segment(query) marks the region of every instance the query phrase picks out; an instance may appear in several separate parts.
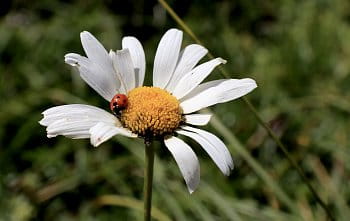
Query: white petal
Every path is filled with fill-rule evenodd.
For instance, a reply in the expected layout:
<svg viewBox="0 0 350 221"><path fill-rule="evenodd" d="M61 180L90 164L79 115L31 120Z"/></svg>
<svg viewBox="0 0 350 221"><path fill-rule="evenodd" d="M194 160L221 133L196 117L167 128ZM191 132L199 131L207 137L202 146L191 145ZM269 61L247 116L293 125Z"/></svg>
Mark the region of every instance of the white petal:
<svg viewBox="0 0 350 221"><path fill-rule="evenodd" d="M99 122L103 122L114 125L120 125L118 119L111 114L101 109L92 106L79 104L75 104L71 105L64 105L55 107L48 109L42 113L44 117L39 123L44 126L47 126L47 137L54 137L58 135L63 135L72 138L86 138L90 137L89 133L89 129L93 126Z"/></svg>
<svg viewBox="0 0 350 221"><path fill-rule="evenodd" d="M121 73L120 74L119 68L117 64L117 57L116 53L112 50L110 50L109 55L112 61L113 67L115 71L116 75L116 77L120 83L119 91L120 92L118 93L127 94L128 90L127 92L125 80Z"/></svg>
<svg viewBox="0 0 350 221"><path fill-rule="evenodd" d="M96 122L84 120L73 120L61 119L54 122L47 127L47 137L50 138L55 137L58 135L63 135L70 138L77 139L88 138L89 136L88 132L89 128L93 126Z"/></svg>
<svg viewBox="0 0 350 221"><path fill-rule="evenodd" d="M94 126L90 128L89 132L91 136L90 137L90 141L92 145L96 147L102 143L109 139L113 136L119 133L116 127L114 127L111 125L99 122Z"/></svg>
<svg viewBox="0 0 350 221"><path fill-rule="evenodd" d="M154 61L153 76L153 86L159 87L164 89L171 77L175 69L178 59L182 41L182 36L183 36L182 32L176 29L171 29L165 33L160 42L158 46Z"/></svg>
<svg viewBox="0 0 350 221"><path fill-rule="evenodd" d="M229 79L218 79L220 80L215 80L207 82L204 83L199 85L189 93L185 96L180 99L179 98L180 102L181 102L191 98L196 95L210 88L215 87L228 80Z"/></svg>
<svg viewBox="0 0 350 221"><path fill-rule="evenodd" d="M186 126L184 126L181 128L198 134L199 135L203 138L207 140L211 145L211 146L215 148L220 155L225 159L226 164L231 171L233 168L233 163L231 155L226 146L218 137L211 133L207 132L207 131L192 127ZM229 175L230 170L229 172L228 170L228 174L224 173L225 175Z"/></svg>
<svg viewBox="0 0 350 221"><path fill-rule="evenodd" d="M84 81L104 98L109 102L117 92L119 87L120 87L120 83L116 76L105 71L98 65L93 62L89 59L85 57L78 54L73 53L65 54L65 62L70 65L78 68L80 75Z"/></svg>
<svg viewBox="0 0 350 221"><path fill-rule="evenodd" d="M102 70L108 74L113 75L115 75L115 72L113 68L112 62L106 50L98 40L90 33L86 31L83 31L80 35L82 45L87 56L93 63L100 66Z"/></svg>
<svg viewBox="0 0 350 221"><path fill-rule="evenodd" d="M135 75L133 63L129 52L129 49L125 48L127 49L119 50L118 51L117 50L115 59L112 60L115 64L115 69L116 67L121 76L122 80L121 82L125 88L127 92L135 88Z"/></svg>
<svg viewBox="0 0 350 221"><path fill-rule="evenodd" d="M80 104L72 104L68 105L63 105L50 108L46 110L42 113L44 117L39 123L44 126L47 126L51 124L55 121L63 119L72 119L83 120L85 119L93 121L98 121L114 123L118 119L113 115L109 113L104 110L90 105Z"/></svg>
<svg viewBox="0 0 350 221"><path fill-rule="evenodd" d="M191 114L189 115L185 115L185 122L189 124L202 126L207 124L210 120L212 115L210 114Z"/></svg>
<svg viewBox="0 0 350 221"><path fill-rule="evenodd" d="M223 80L205 83L192 91L191 96L186 98L183 102L179 103L183 110L184 114L191 113L197 111L201 109L218 103L222 103L230 101L238 98L245 95L257 87L256 83L254 80L247 78L243 79L235 79ZM209 88L208 85L215 85Z"/></svg>
<svg viewBox="0 0 350 221"><path fill-rule="evenodd" d="M145 73L145 65L146 67L145 54L143 48L140 42L134 37L124 37L122 41L122 45L123 49L128 47L131 57L134 67L135 75L136 87L142 86L143 84Z"/></svg>
<svg viewBox="0 0 350 221"><path fill-rule="evenodd" d="M91 144L96 147L100 145L102 143L106 141L112 137L118 134L130 137L136 137L136 136L132 134L125 129L124 128L116 127L115 125L103 122L100 122L90 128L89 132L91 136L90 139Z"/></svg>
<svg viewBox="0 0 350 221"><path fill-rule="evenodd" d="M203 58L208 51L207 49L200 45L196 44L191 44L182 50L180 54L178 63L172 77L171 78L166 88L167 91L172 92L178 83L181 78L186 74L191 71L196 64Z"/></svg>
<svg viewBox="0 0 350 221"><path fill-rule="evenodd" d="M214 146L205 138L196 133L182 130L178 130L177 133L187 136L193 139L199 143L208 154L215 163L223 173L227 176L230 174L230 168L228 164L226 163L225 156L222 155L222 152L218 151L215 146Z"/></svg>
<svg viewBox="0 0 350 221"><path fill-rule="evenodd" d="M191 193L196 189L199 183L200 179L200 169L198 159L197 157L189 145L188 145L184 142L178 138L174 137L171 137L166 139L165 138L164 142L166 146L172 154L174 158L177 163L186 183L189 191Z"/></svg>
<svg viewBox="0 0 350 221"><path fill-rule="evenodd" d="M183 77L181 79L178 83L173 92L173 95L179 99L180 99L186 95L196 87L212 72L214 68L220 64L225 63L227 62L221 58L216 58L202 64L193 69L192 71L188 73Z"/></svg>

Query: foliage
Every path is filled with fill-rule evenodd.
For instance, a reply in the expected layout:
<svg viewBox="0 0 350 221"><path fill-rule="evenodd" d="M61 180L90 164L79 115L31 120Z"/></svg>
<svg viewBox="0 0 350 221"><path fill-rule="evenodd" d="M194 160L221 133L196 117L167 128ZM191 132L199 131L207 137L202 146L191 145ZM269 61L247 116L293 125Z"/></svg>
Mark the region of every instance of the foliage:
<svg viewBox="0 0 350 221"><path fill-rule="evenodd" d="M145 48L147 59L147 84L151 83L152 63L157 44L162 34L169 28L178 26L158 3L139 0L129 1L42 1L16 1L4 3L0 11L0 220L20 221L31 220L142 220L142 213L137 208L137 201L142 199L144 152L143 142L117 137L94 150L87 140L73 140L62 137L48 139L45 135L45 129L38 124L42 111L55 105L74 103L92 104L107 109L109 105L83 82L72 68L65 64L62 57L69 52L83 53L78 34L85 29L91 32L108 48L119 49L122 36L133 35L141 40ZM249 96L261 114L287 146L323 199L329 203L338 220L346 220L349 216L350 190L348 186L350 166L349 136L350 132L350 91L348 92L350 81L350 4L347 0L273 1L206 1L174 1L170 4L188 24L212 53L228 60L224 68L235 78L252 77L257 81L259 87ZM193 144L195 152L199 154L201 165L201 183L199 189L190 196L187 191L175 162L163 146L158 145L155 166L155 176L153 205L171 220L326 220L325 213L315 201L294 169L250 113L243 102L237 101L211 108L217 118L209 128L226 142L235 160L235 169L229 178L224 177L198 145ZM114 206L100 197L110 194L125 197ZM209 77L215 79L222 78L218 70ZM186 35L184 45L194 42Z"/></svg>

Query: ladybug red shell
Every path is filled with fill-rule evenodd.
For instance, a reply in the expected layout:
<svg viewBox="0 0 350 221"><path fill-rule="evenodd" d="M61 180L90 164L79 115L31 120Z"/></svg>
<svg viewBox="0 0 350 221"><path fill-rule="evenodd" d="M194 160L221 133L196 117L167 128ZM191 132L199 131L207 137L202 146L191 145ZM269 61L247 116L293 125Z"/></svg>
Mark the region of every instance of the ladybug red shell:
<svg viewBox="0 0 350 221"><path fill-rule="evenodd" d="M126 108L128 103L128 99L126 95L124 94L116 94L112 99L110 103L110 108L113 113L118 116L119 114L120 116L120 111L121 111Z"/></svg>

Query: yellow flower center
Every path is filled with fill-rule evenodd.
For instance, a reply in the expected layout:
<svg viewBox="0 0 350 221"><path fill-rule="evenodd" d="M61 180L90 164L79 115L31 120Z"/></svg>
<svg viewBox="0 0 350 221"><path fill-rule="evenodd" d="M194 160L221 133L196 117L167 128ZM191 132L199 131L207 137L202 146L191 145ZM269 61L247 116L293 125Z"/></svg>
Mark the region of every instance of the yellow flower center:
<svg viewBox="0 0 350 221"><path fill-rule="evenodd" d="M139 87L132 90L127 94L128 100L128 105L122 112L120 118L123 125L134 133L135 133L142 137L161 137L165 135L170 134L177 128L178 128L182 120L182 111L179 105L179 101L174 96L162 89L155 87Z"/></svg>

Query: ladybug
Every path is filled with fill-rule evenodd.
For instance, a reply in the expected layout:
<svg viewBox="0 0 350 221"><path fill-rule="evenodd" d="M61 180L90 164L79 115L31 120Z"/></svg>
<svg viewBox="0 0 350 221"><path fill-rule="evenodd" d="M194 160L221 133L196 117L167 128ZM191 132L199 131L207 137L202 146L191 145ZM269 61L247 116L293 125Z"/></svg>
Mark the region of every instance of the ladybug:
<svg viewBox="0 0 350 221"><path fill-rule="evenodd" d="M117 116L120 116L120 112L126 108L128 103L128 99L126 95L124 94L116 94L112 99L110 103L110 108L113 113Z"/></svg>

